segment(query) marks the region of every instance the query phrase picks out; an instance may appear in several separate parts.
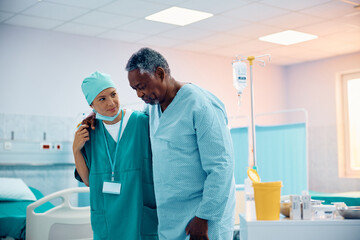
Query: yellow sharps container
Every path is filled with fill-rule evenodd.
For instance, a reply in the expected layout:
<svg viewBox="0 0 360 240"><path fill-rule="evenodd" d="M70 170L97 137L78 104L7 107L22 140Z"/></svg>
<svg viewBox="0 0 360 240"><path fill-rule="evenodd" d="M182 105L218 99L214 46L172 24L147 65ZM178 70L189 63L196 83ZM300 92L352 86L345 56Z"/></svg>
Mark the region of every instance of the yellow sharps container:
<svg viewBox="0 0 360 240"><path fill-rule="evenodd" d="M260 178L256 170L256 169L249 168L247 172L249 177L252 181L254 190L254 198L255 202L256 216L257 220L279 220L280 216L280 195L281 191L282 183L281 181L271 182L261 182Z"/></svg>
<svg viewBox="0 0 360 240"><path fill-rule="evenodd" d="M279 220L280 216L280 196L282 184L281 180L276 182L253 182L254 194L256 212L256 216L257 220Z"/></svg>

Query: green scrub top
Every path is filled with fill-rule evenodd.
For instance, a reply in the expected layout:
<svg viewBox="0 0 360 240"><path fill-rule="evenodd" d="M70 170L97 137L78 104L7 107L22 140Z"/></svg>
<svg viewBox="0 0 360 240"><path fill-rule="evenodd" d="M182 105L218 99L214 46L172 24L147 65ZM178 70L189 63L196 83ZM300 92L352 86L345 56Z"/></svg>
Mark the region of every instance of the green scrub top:
<svg viewBox="0 0 360 240"><path fill-rule="evenodd" d="M153 180L151 150L149 138L149 130L148 117L143 113L134 111L131 115L120 139L115 167L115 182L121 182L121 190L119 195L104 193L102 191L104 181L111 181L111 167L106 149L105 140L105 136L108 143L110 154L113 160L115 155L116 143L106 129L101 121L97 121L95 130L90 130L90 140L86 142L82 152L89 170L90 201L91 215L91 222L94 235L94 240L111 240L128 239L134 240L138 239L147 240L151 240L158 239L157 230L158 219L157 219ZM81 180L81 179L75 170L76 179Z"/></svg>

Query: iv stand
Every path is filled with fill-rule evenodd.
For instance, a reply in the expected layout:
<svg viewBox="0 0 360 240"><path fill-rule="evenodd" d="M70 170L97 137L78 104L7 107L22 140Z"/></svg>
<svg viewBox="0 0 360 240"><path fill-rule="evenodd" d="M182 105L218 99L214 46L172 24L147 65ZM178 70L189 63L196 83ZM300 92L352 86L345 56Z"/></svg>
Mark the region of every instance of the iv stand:
<svg viewBox="0 0 360 240"><path fill-rule="evenodd" d="M253 61L257 61L261 64L259 65L263 67L265 66L265 61L260 59L261 58L268 57L268 61L272 60L271 59L271 55L269 54L266 54L258 56L240 57L239 59L237 55L235 61L247 61L249 62L250 70L250 79L251 99L251 117L252 133L251 138L252 136L252 147L253 163L248 165L252 165L252 168L256 170L256 142L255 127L254 108L254 96L253 77ZM251 150L250 153L251 155Z"/></svg>

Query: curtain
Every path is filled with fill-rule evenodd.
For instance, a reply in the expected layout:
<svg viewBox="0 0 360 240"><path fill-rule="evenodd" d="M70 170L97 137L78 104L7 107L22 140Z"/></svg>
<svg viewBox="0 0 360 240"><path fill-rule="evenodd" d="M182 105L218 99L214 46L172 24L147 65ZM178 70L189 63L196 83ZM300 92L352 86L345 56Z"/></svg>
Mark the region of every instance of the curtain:
<svg viewBox="0 0 360 240"><path fill-rule="evenodd" d="M283 182L281 193L283 195L295 194L300 195L303 190L308 190L307 148L306 143L306 127L305 123L272 126L256 126L256 156L258 172L262 182L279 181ZM235 163L235 180L237 184L242 184L246 176L246 169L248 165L248 137L247 128L235 128L231 130L234 147Z"/></svg>

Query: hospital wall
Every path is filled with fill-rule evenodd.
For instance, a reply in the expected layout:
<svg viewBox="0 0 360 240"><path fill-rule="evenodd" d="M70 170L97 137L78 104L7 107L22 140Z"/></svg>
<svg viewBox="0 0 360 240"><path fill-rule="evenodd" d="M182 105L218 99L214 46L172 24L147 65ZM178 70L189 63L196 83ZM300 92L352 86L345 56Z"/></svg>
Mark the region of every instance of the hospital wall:
<svg viewBox="0 0 360 240"><path fill-rule="evenodd" d="M112 76L118 88L121 103L127 106L138 108L142 106L142 102L128 84L127 73L124 69L129 56L144 45L131 44L108 40L6 25L0 25L0 103L0 151L0 161L11 162L17 155L20 162L27 162L33 164L44 158L44 153L39 150L39 145L43 140L43 132L47 134L47 142L60 143L64 146L70 146L72 138L70 131L74 129L83 113L88 113L90 109L83 96L80 86L83 78L96 70L108 73ZM238 108L236 93L232 85L232 69L231 64L232 58L213 56L153 46L167 58L170 65L172 74L176 80L184 82L192 82L209 90L219 97L224 103L230 116L245 114L250 115L250 89L245 89L242 108ZM73 178L73 166L28 166L15 164L17 165L0 167L0 176L23 178L26 183L41 190L45 195L66 187L73 187L76 183ZM260 88L274 88L270 93L266 93L267 99L262 102L261 98L256 98L257 111L269 111L283 108L284 85L282 81L283 69L278 66L270 66L263 69L256 74L256 86L258 95L264 94ZM11 139L11 132L15 132L12 152L4 152L3 143ZM28 148L35 146L34 154L23 154L28 151L19 147L25 144ZM70 149L65 149L67 154L64 158L67 164L72 157ZM63 124L67 125L62 129L58 126ZM16 148L20 153L14 153ZM231 123L237 125L236 120ZM49 157L50 164L53 158Z"/></svg>
<svg viewBox="0 0 360 240"><path fill-rule="evenodd" d="M81 83L83 78L96 70L106 72L111 75L119 89L121 102L126 105L141 103L133 90L128 86L127 73L124 69L127 61L132 53L145 45L129 44L115 41L33 29L0 25L1 42L0 47L0 66L1 86L0 91L1 111L8 113L19 113L73 116L89 110L80 88ZM182 51L171 50L155 46L153 48L159 51L167 58L173 75L176 80L184 82L193 82L211 91L224 101L230 116L235 115L249 113L249 88L244 91L244 105L239 109L237 105L237 99L235 90L232 85L232 69L231 64L232 58L219 57ZM256 103L258 111L270 111L284 107L284 85L282 81L282 68L277 66L270 66L263 69L256 74L255 88L258 88ZM266 101L262 101L262 95L266 96ZM271 88L271 92L264 90ZM234 52L234 56L239 53Z"/></svg>
<svg viewBox="0 0 360 240"><path fill-rule="evenodd" d="M355 191L360 189L360 178L340 178L339 176L337 127L339 123L336 120L336 75L347 71L356 70L360 71L360 52L347 55L299 64L289 66L285 68L286 96L288 108L303 108L307 109L309 118L309 171L310 189L313 190L327 192L336 192Z"/></svg>
<svg viewBox="0 0 360 240"><path fill-rule="evenodd" d="M90 112L79 86L83 78L92 72L97 70L109 73L113 78L118 88L121 103L128 106L141 107L142 103L128 84L127 73L124 68L129 57L134 52L145 45L124 43L116 41L27 28L4 25L0 25L0 36L1 40L0 49L0 113L7 115L28 115L49 118L69 118L80 119L83 112ZM203 54L178 50L172 50L157 46L149 46L159 51L167 58L174 78L179 81L195 83L209 90L219 97L225 104L229 117L244 115L250 118L250 86L246 88L243 95L241 108L239 107L235 90L232 85L232 77L231 58ZM303 70L311 69L311 74L322 76L324 70L318 71L317 67L311 68L312 63L295 65L290 67L282 67L270 63L264 68L254 64L254 78L255 114L286 109L303 107L310 110L309 115L311 126L310 139L320 132L320 127L315 129L313 123L319 111L326 116L330 113L313 109L312 102L305 99L317 99L316 94L299 94L296 84L305 84L304 79L298 75L304 75ZM319 182L311 168L319 163L313 152L316 154L318 141L310 141L310 189L336 191L350 188L333 188L329 182L346 186L341 179L332 180L333 176L327 176ZM290 120L285 116L275 116L265 121L269 124L275 124ZM2 124L0 119L0 140L9 137L9 129L2 132ZM239 119L231 119L230 124L236 127L239 123ZM358 184L358 180L352 180L351 184ZM30 124L41 124L35 121ZM242 53L234 52L234 56ZM322 92L319 85L317 91ZM324 153L329 149L323 148ZM305 89L315 87L311 85ZM332 137L336 138L336 132Z"/></svg>
<svg viewBox="0 0 360 240"><path fill-rule="evenodd" d="M80 118L83 112L88 113L90 109L83 96L80 86L83 78L96 70L108 73L112 76L119 90L121 103L128 106L142 107L142 102L128 85L127 73L124 69L129 56L144 45L129 44L115 41L33 29L29 28L0 25L1 42L0 47L0 80L1 86L0 90L1 112L9 114L21 114L55 116L62 116ZM195 83L209 90L219 97L225 104L229 117L243 115L250 116L250 85L245 89L241 107L238 106L237 94L232 84L232 58L213 56L178 50L178 51L154 46L159 51L167 58L174 78L179 81ZM286 109L285 87L282 67L271 64L264 68L254 64L255 113L260 113ZM239 124L238 120L230 120L230 124L234 126ZM273 121L276 117L269 120L269 122ZM234 52L234 56L240 53Z"/></svg>

